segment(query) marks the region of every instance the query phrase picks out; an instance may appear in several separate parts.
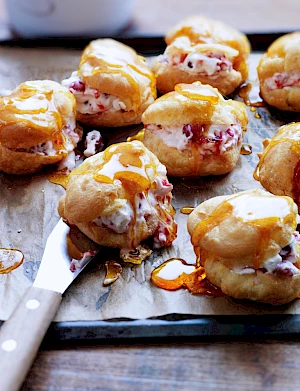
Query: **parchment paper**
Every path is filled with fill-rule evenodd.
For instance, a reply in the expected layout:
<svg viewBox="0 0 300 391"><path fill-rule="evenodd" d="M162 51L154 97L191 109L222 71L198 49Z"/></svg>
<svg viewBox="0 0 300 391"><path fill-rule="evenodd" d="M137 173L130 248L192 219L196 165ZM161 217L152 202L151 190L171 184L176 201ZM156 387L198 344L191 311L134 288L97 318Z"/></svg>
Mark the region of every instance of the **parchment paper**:
<svg viewBox="0 0 300 391"><path fill-rule="evenodd" d="M181 179L169 178L174 186L174 206L177 211L176 218L179 228L178 237L170 248L154 252L152 258L139 266L126 265L119 279L109 287L103 287L105 272L104 261L110 259L111 249L103 250L70 287L65 294L55 321L96 320L118 318L131 318L135 319L159 316L172 313L202 315L233 314L300 313L300 301L298 300L289 305L275 308L269 306L231 299L227 297L214 298L201 295L196 297L184 290L169 292L158 288L150 282L150 274L154 267L171 257L180 257L191 263L195 262L195 257L186 227L187 216L179 213L180 207L188 205L195 206L204 200L218 195L229 194L248 189L259 187L259 183L254 180L252 175L258 159L256 155L261 149L261 140L266 137L271 137L282 123L300 120L295 116L275 111L270 112L265 108L258 108L261 119L255 118L254 113L249 110L250 123L244 140L253 146L253 155L241 156L236 168L229 175L195 179ZM0 173L0 246L20 249L25 254L25 260L22 266L7 275L0 275L0 319L6 320L26 290L33 282L38 269L47 237L58 221L57 204L64 191L62 187L49 183L44 172L35 175L19 177ZM59 82L77 68L80 55L79 51L51 49L34 49L0 48L0 94L4 94L23 81L48 78ZM125 140L130 133L136 132L136 127L105 132L105 140L109 143ZM256 79L255 70L259 55L254 53L251 58L251 70L250 79Z"/></svg>

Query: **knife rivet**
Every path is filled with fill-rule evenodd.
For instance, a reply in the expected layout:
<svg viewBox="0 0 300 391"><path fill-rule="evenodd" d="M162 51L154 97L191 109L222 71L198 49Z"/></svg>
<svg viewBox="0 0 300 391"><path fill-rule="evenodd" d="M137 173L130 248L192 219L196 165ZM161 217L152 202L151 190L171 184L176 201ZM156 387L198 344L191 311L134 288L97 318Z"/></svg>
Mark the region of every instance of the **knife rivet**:
<svg viewBox="0 0 300 391"><path fill-rule="evenodd" d="M26 307L31 310L35 310L36 309L40 306L40 302L38 300L34 299L31 299L26 302Z"/></svg>
<svg viewBox="0 0 300 391"><path fill-rule="evenodd" d="M17 345L17 342L15 340L11 339L4 341L1 345L1 347L4 351L9 352L10 352L16 349Z"/></svg>

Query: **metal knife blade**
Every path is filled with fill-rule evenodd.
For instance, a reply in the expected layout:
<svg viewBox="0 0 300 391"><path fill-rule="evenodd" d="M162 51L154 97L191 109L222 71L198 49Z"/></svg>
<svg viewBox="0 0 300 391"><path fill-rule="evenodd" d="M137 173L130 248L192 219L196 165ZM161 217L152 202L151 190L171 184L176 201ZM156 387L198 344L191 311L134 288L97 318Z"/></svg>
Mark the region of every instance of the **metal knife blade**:
<svg viewBox="0 0 300 391"><path fill-rule="evenodd" d="M46 289L62 293L66 290L73 281L81 272L92 259L96 253L96 251L92 252L95 254L86 257L80 268L74 271L74 272L70 270L72 260L68 253L67 240L67 236L71 228L60 219L58 223L53 230L47 240L45 249L39 269L35 281L33 285L34 287Z"/></svg>

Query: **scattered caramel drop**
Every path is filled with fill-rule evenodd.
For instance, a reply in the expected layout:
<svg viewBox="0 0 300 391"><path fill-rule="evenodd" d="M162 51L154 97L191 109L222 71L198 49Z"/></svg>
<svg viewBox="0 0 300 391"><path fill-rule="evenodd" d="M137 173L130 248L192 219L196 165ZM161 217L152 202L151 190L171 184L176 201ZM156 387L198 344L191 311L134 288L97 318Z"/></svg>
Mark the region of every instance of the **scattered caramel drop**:
<svg viewBox="0 0 300 391"><path fill-rule="evenodd" d="M259 113L255 112L254 117L258 119L262 118L261 117L261 115Z"/></svg>
<svg viewBox="0 0 300 391"><path fill-rule="evenodd" d="M107 261L105 262L106 270L106 274L105 279L103 283L105 286L109 285L116 281L118 279L122 272L122 267L118 262L111 260L112 261Z"/></svg>
<svg viewBox="0 0 300 391"><path fill-rule="evenodd" d="M136 140L137 140L142 142L144 137L144 129L140 130L139 132L132 136L128 137L126 141L129 142Z"/></svg>
<svg viewBox="0 0 300 391"><path fill-rule="evenodd" d="M47 179L52 183L60 185L64 188L66 189L67 185L69 181L70 175L60 171L52 171L54 172L49 172L47 175Z"/></svg>
<svg viewBox="0 0 300 391"><path fill-rule="evenodd" d="M139 265L140 264L144 261L149 258L152 252L152 250L147 246L143 244L139 245L136 249L130 250L126 249L122 249L120 252L120 258L125 262L126 262Z"/></svg>
<svg viewBox="0 0 300 391"><path fill-rule="evenodd" d="M256 108L255 107L251 107L250 110L251 112L255 112L256 110Z"/></svg>
<svg viewBox="0 0 300 391"><path fill-rule="evenodd" d="M195 208L191 206L185 206L181 208L180 211L182 214L186 214L187 215L191 213Z"/></svg>
<svg viewBox="0 0 300 391"><path fill-rule="evenodd" d="M0 250L0 274L6 274L17 268L23 263L24 257L23 253L20 251L16 249L7 249L3 248L1 249Z"/></svg>
<svg viewBox="0 0 300 391"><path fill-rule="evenodd" d="M240 153L243 155L250 155L252 152L252 146L249 144L242 144L241 151Z"/></svg>

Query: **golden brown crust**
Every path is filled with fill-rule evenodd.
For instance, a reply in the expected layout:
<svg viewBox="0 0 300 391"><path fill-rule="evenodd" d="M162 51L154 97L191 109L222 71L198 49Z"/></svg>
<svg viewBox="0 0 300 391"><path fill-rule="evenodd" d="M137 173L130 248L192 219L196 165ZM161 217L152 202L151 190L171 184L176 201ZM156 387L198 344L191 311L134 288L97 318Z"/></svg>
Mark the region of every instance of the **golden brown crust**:
<svg viewBox="0 0 300 391"><path fill-rule="evenodd" d="M240 32L221 22L201 16L194 16L185 19L179 23L167 33L165 39L168 46L164 55L170 54L174 52L186 54L191 53L219 53L229 60L232 64L233 70L220 72L219 77L214 76L206 76L202 74L183 69L163 61L161 56L156 60L153 66L153 70L157 79L157 88L162 93L170 92L177 83L190 83L198 80L205 84L209 84L219 89L221 93L226 95L231 93L248 77L248 70L247 61L250 50L250 44L246 36Z"/></svg>
<svg viewBox="0 0 300 391"><path fill-rule="evenodd" d="M10 96L0 98L0 170L12 174L29 174L37 171L45 165L57 163L67 156L68 153L65 146L66 140L62 132L63 127L68 125L75 126L75 99L69 91L56 82L45 80L43 81L33 81L22 83L12 92ZM52 149L50 154L39 152L35 149L38 145L46 143L49 142L48 148Z"/></svg>
<svg viewBox="0 0 300 391"><path fill-rule="evenodd" d="M59 132L63 126L67 125L70 118L75 112L75 98L66 88L61 86L59 83L47 80L41 80L22 83L14 90L10 96L0 98L0 143L7 148L29 148L52 139L54 133ZM57 113L56 119L47 111L42 121L45 121L43 126L39 126L39 122L17 118L12 111L7 111L7 101L11 98L22 98L24 89L28 95L28 85L33 91L32 96L38 94L47 95L50 90L49 97L55 108L53 108Z"/></svg>
<svg viewBox="0 0 300 391"><path fill-rule="evenodd" d="M165 60L168 58L172 58L172 56L185 56L189 54L195 54L206 55L212 53L221 57L225 56L227 60L234 64L239 55L238 51L233 49L228 46L213 43L207 44L195 44L190 41L188 37L181 37L174 40L167 48L164 55L157 57L153 64L152 69L156 77L157 87L160 93L166 93L174 90L175 85L179 83L191 83L198 80L204 84L209 84L219 90L223 95L227 95L233 92L245 79L246 75L240 72L240 69L234 68L234 67L230 70L219 71L218 74L209 75L204 73L194 72L189 68L182 67L181 65L174 66L171 62Z"/></svg>
<svg viewBox="0 0 300 391"><path fill-rule="evenodd" d="M181 21L166 34L165 40L168 46L178 37L183 36L188 36L191 41L200 43L213 42L227 45L239 51L241 55L245 55L247 57L250 51L250 44L246 36L242 33L227 25L222 22L202 16L191 16Z"/></svg>
<svg viewBox="0 0 300 391"><path fill-rule="evenodd" d="M300 291L300 273L291 277L287 276L276 276L270 273L265 273L258 271L254 274L248 274L240 275L234 272L220 262L211 254L209 254L206 259L204 264L206 276L210 282L219 287L225 294L238 299L245 299L267 303L274 305L280 305L288 303L295 299L298 295Z"/></svg>
<svg viewBox="0 0 300 391"><path fill-rule="evenodd" d="M216 211L223 213L225 209L220 210L220 206L228 206L228 201L236 199L240 196L254 195L256 197L262 195L270 198L268 202L271 203L274 196L259 189L228 196L218 196L203 202L189 215L187 226L193 242L200 257L200 262L209 281L220 288L226 294L238 299L247 299L277 305L288 303L297 297L300 291L300 271L292 276L278 275L260 269L265 261L275 256L285 246L290 243L296 225L291 224L291 219L287 222L283 219L279 222L274 220L270 227L261 231L257 227L252 225L246 220L238 218L231 213L223 218L219 215L214 215ZM194 235L203 220L207 225L212 216L216 219L220 218L217 224L202 235L199 243L195 243ZM286 199L292 215L297 216L297 207L290 199ZM260 255L264 250L264 257L261 261L261 266L255 267L253 261ZM243 269L249 267L255 268L251 273L240 273ZM260 201L255 199L255 203ZM273 234L268 234L268 230ZM245 199L240 202L245 202Z"/></svg>
<svg viewBox="0 0 300 391"><path fill-rule="evenodd" d="M174 127L174 137L176 132L181 131L180 127L187 124L212 125L226 125L230 127L231 125L240 124L242 130L246 129L248 120L245 105L240 102L229 100L224 100L217 90L209 86L204 86L213 94L217 96L218 101L213 104L209 100L197 99L183 95L177 91L171 92L156 100L145 112L142 118L145 125L149 124L171 128ZM200 147L196 141L191 140L184 149L179 149L174 146L169 146L159 135L159 133L156 134L146 126L143 141L147 148L151 150L167 168L168 175L177 176L187 176L220 175L230 172L235 166L239 158L240 150L242 142L242 134L235 144L220 153L206 154L201 154L199 149ZM201 88L201 83L197 82L191 85ZM177 86L189 86L183 84Z"/></svg>
<svg viewBox="0 0 300 391"><path fill-rule="evenodd" d="M295 194L294 190L295 188L294 177L296 167L300 160L299 150L297 147L297 134L300 134L300 122L279 127L277 134L270 140L265 140L264 145L265 149L262 153L258 166L259 167L256 179L259 180L264 188L274 194L279 195L286 195L298 200L299 194ZM297 148L292 148L294 144ZM294 134L295 139L292 138Z"/></svg>
<svg viewBox="0 0 300 391"><path fill-rule="evenodd" d="M246 106L242 103L234 100L226 100L219 94L218 90L207 85L205 87L209 89L212 94L216 94L218 98L218 102L212 105L209 100L204 100L200 98L194 99L182 95L179 90L168 93L154 101L143 114L142 118L143 124L153 124L165 126L175 126L181 124L228 124L235 124L238 120L245 131L248 121ZM196 82L191 85L201 87L201 82ZM179 83L178 87L182 86Z"/></svg>
<svg viewBox="0 0 300 391"><path fill-rule="evenodd" d="M97 90L102 93L106 93L118 98L124 103L126 107L125 111L119 111L90 114L86 114L78 113L78 118L82 123L92 126L122 126L140 123L143 111L153 102L156 97L156 84L154 75L145 63L144 59L140 56L131 48L121 43L111 39L98 39L90 43L85 49L82 55L79 69L79 73L85 83L90 87Z"/></svg>
<svg viewBox="0 0 300 391"><path fill-rule="evenodd" d="M246 221L239 219L232 214L206 233L198 244L201 248L214 254L223 263L228 267L253 266L253 256L261 251L260 233L256 227L252 226ZM285 224L279 221L276 226L276 233L274 233L273 239L264 244L264 249L265 259L261 259L261 263L277 254L282 248L290 243L291 237L296 228L289 224ZM189 216L187 224L188 232L192 235L198 223L203 220L209 217L220 204L237 195L221 196L210 199L200 204ZM244 192L236 194L238 195L253 193L257 195L268 195L274 197L271 194L259 189ZM297 217L297 207L293 202L292 213Z"/></svg>
<svg viewBox="0 0 300 391"><path fill-rule="evenodd" d="M100 170L104 163L108 153L112 153L113 148L117 148L118 154L128 154L133 160L136 153L141 153L148 156L154 169L149 171L149 178L151 183L156 181L157 177L163 177L165 170L154 155L144 147L142 143L138 141L133 142L117 144L108 148L105 152L99 153L85 160L83 164L73 171L66 189L66 194L59 200L58 210L59 214L71 224L75 225L83 232L94 241L105 246L121 248L130 248L136 246L142 241L152 236L160 223L161 219L157 213L150 213L145 220L142 219L138 226L138 230L129 229L128 231L119 233L107 228L97 225L92 221L100 217L109 217L119 209L121 202L128 199L128 194L121 182L119 180L108 183L100 179L96 180L94 175ZM131 179L130 192L137 194L141 191L137 179ZM173 214L172 205L164 205L169 214ZM131 200L130 202L133 208L135 201Z"/></svg>
<svg viewBox="0 0 300 391"><path fill-rule="evenodd" d="M159 158L160 162L166 166L168 175L173 176L192 177L214 175L222 175L231 171L236 165L240 155L242 140L234 147L227 150L223 153L219 155L207 155L203 157L198 154L193 154L192 151L187 149L180 151L177 148L171 147L162 142L162 139L150 131L145 128L143 142L147 148L155 154Z"/></svg>
<svg viewBox="0 0 300 391"><path fill-rule="evenodd" d="M300 42L300 32L294 32L296 33L287 34L281 37L272 43L268 50L262 57L257 68L260 85L260 91L263 98L267 103L281 110L292 111L300 111L300 106L299 87L293 86L275 89L271 89L266 85L266 80L277 73L284 74L294 71L300 71L300 52L299 48Z"/></svg>
<svg viewBox="0 0 300 391"><path fill-rule="evenodd" d="M58 153L52 156L45 156L37 154L33 154L24 152L18 152L0 145L0 170L9 174L14 174L18 175L31 174L40 170L46 165L50 164L54 164L62 160L68 154L64 153Z"/></svg>

